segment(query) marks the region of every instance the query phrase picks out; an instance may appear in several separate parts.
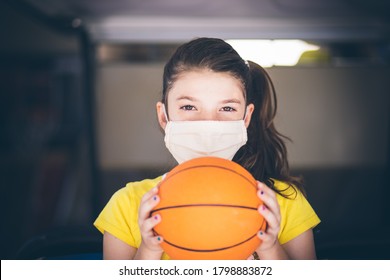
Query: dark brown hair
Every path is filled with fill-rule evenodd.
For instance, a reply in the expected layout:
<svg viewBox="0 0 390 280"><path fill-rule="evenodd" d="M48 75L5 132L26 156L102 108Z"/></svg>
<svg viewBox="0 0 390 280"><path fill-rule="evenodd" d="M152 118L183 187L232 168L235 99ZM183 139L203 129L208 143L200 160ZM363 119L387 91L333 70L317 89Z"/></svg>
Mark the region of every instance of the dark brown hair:
<svg viewBox="0 0 390 280"><path fill-rule="evenodd" d="M274 86L267 72L260 66L253 62L245 62L230 45L221 39L211 38L198 38L180 46L165 65L163 79L162 102L167 106L167 94L179 75L187 71L199 69L207 69L216 72L228 73L242 82L245 90L247 104L253 104L255 108L247 131L248 135L248 141L234 156L233 160L245 168L258 180L263 182L285 197L290 196L283 190L279 190L274 187L273 179L284 181L292 188L296 187L303 192L302 179L290 175L286 146L284 140L290 140L278 132L274 125L274 119L276 114L277 102Z"/></svg>

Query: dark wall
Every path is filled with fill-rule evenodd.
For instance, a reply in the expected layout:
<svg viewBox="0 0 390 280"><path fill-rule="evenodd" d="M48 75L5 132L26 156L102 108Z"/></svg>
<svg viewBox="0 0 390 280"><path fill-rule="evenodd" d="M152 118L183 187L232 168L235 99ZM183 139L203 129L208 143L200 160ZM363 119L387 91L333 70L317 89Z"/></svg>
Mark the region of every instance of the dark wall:
<svg viewBox="0 0 390 280"><path fill-rule="evenodd" d="M31 15L28 10L15 9L2 1L0 5L0 158L0 176L1 210L3 217L1 225L0 258L15 258L18 249L31 238L58 227L82 227L91 222L90 191L87 147L85 106L83 65L78 34L63 32L54 26L47 25L42 20Z"/></svg>

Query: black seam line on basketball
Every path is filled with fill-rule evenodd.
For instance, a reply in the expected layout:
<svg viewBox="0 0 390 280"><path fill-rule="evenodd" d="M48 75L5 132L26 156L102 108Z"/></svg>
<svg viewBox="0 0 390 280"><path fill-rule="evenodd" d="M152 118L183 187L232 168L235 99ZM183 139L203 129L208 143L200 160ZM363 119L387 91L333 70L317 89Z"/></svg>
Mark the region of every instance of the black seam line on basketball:
<svg viewBox="0 0 390 280"><path fill-rule="evenodd" d="M250 240L255 236L258 234L256 233L246 240L234 245L222 248L214 249L207 249L209 250L202 249L204 250L196 249L192 249L176 245L164 239L164 242L168 243L170 245L184 250L198 252L208 252L219 251L229 249L242 244ZM263 219L262 223L259 229L260 231L266 222L265 219ZM161 235L154 229L152 229L153 232L155 236ZM266 226L267 228L267 223Z"/></svg>
<svg viewBox="0 0 390 280"><path fill-rule="evenodd" d="M257 208L253 207L238 205L219 204L188 204L184 205L180 205L164 207L155 209L150 212L153 213L159 211L167 210L176 208L195 207L211 206L212 207L225 207L236 208L240 208L252 210L256 210L257 212Z"/></svg>
<svg viewBox="0 0 390 280"><path fill-rule="evenodd" d="M231 171L236 174L243 178L247 181L256 189L258 189L257 188L256 184L253 184L253 182L249 180L249 179L238 172L229 168L213 165L197 165L199 166L192 167L188 167L184 169L178 171L168 176L163 180L162 180L161 184L165 183L163 182L169 180L170 178L177 174L185 171L189 169L200 168L207 167L211 167L218 168Z"/></svg>
<svg viewBox="0 0 390 280"><path fill-rule="evenodd" d="M209 249L194 249L181 246L174 244L164 239L164 242L170 245L179 249L180 249L193 252L206 252L204 253L210 252L221 251L233 248L238 246L249 241L257 235L257 233L247 239L239 243L235 244L231 246L221 248ZM159 235L159 234L156 230L155 232L154 230L155 234Z"/></svg>

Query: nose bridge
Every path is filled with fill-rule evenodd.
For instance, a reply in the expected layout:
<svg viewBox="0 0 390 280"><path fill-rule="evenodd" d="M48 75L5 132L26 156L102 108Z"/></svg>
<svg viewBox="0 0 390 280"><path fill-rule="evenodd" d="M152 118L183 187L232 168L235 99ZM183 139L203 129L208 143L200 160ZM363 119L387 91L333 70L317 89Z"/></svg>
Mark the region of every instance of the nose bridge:
<svg viewBox="0 0 390 280"><path fill-rule="evenodd" d="M217 114L216 109L210 106L209 108L205 106L203 109L201 114L200 115L199 120L217 120Z"/></svg>

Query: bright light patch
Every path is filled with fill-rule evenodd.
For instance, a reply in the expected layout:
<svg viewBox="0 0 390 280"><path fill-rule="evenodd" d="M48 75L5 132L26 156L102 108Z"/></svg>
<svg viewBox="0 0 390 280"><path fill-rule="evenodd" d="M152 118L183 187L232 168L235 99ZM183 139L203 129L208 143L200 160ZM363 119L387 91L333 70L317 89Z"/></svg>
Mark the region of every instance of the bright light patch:
<svg viewBox="0 0 390 280"><path fill-rule="evenodd" d="M313 45L301 40L258 40L246 39L244 40L226 40L240 55L243 59L252 61L264 67L281 66L292 66L296 65L299 59L304 52L309 51L318 50L320 46Z"/></svg>

